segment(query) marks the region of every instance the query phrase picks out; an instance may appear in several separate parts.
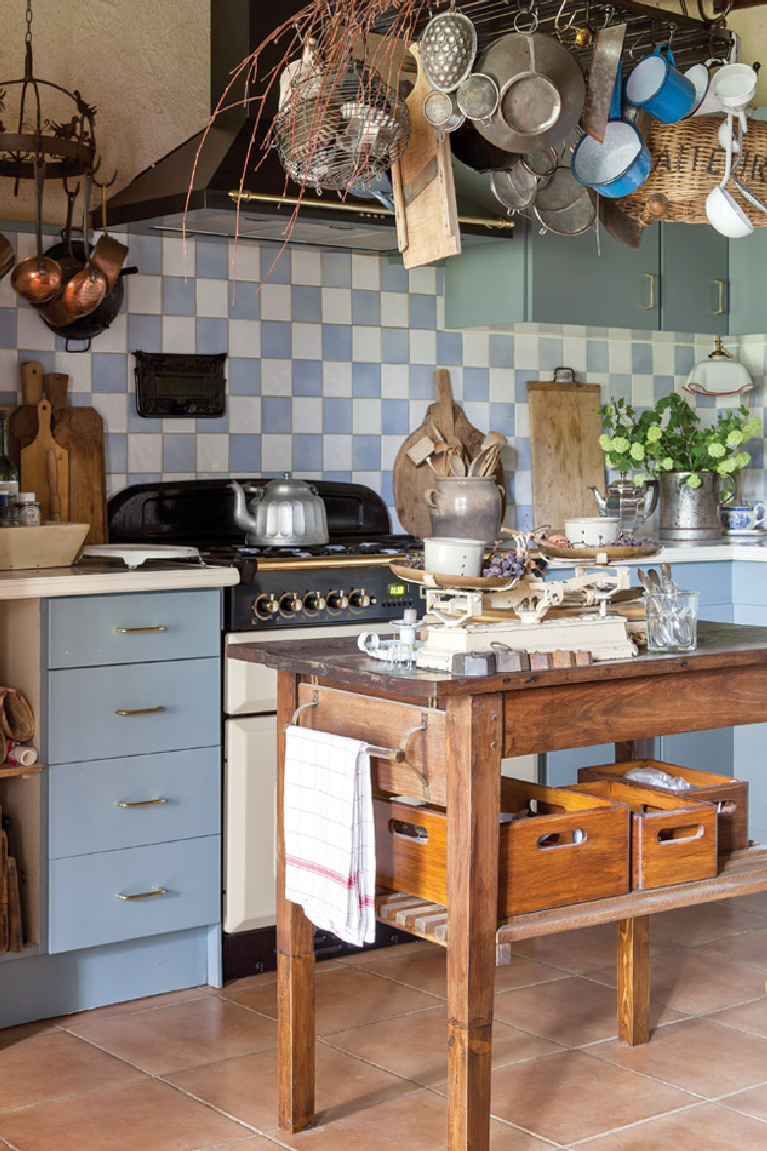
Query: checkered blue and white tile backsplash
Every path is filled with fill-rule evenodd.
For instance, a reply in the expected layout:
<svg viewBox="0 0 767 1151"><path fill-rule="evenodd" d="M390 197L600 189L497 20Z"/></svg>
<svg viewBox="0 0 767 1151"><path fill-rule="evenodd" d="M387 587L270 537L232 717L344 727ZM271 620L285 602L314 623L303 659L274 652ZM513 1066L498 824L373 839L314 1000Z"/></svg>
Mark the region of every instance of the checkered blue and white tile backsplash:
<svg viewBox="0 0 767 1151"><path fill-rule="evenodd" d="M601 384L604 395L631 397L635 406L648 406L685 381L694 362L712 350L712 336L523 324L510 331L444 330L443 270L432 267L407 272L398 258L291 246L280 255L278 246L240 242L232 278L232 245L190 240L185 257L182 239L130 237L130 259L141 271L127 280L127 306L108 331L96 339L90 353L67 352L30 307L18 300L7 279L0 282L0 403L10 407L17 402L18 363L31 359L70 376L70 403L96 406L106 420L109 491L142 481L247 474L278 474L287 469L302 477L353 480L380 491L393 512L391 468L401 442L420 422L433 394L433 367L449 368L455 395L477 428L501 430L510 440L504 456L508 477L511 523L529 523L531 498L527 380L549 377L559 364L575 368L579 379ZM227 414L219 419L143 419L136 414L133 355L132 351L229 353ZM763 418L766 336L756 335L726 341L748 366L756 382L750 405ZM744 479L743 496L764 496L764 440L749 444L753 459ZM20 257L33 252L30 233L8 233ZM698 396L698 407L714 406L715 400Z"/></svg>

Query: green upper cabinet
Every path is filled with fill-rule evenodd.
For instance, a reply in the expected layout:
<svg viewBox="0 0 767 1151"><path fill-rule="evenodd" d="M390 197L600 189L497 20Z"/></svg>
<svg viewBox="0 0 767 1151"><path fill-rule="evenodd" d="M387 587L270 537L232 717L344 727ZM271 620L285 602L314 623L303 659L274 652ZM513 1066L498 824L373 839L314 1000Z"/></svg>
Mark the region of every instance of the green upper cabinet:
<svg viewBox="0 0 767 1151"><path fill-rule="evenodd" d="M758 227L751 235L730 242L730 272L731 278L730 323L730 334L759 333L767 332L767 296L764 290L765 269L767 265L767 227Z"/></svg>
<svg viewBox="0 0 767 1151"><path fill-rule="evenodd" d="M718 333L727 331L727 242L711 228L678 224L649 227L637 252L626 248L600 229L600 250L593 232L573 237L560 237L521 223L512 240L493 240L465 249L463 254L445 262L445 311L447 327L501 327L525 321L648 330L668 330Z"/></svg>

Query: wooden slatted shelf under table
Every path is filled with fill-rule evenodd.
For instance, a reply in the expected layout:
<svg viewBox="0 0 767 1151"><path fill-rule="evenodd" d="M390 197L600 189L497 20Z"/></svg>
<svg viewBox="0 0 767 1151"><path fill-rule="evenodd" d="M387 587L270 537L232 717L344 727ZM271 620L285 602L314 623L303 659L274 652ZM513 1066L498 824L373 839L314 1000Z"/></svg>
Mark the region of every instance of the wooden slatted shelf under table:
<svg viewBox="0 0 767 1151"><path fill-rule="evenodd" d="M617 762L651 755L647 742L655 736L767 721L767 629L701 622L696 652L681 656L640 656L631 660L577 667L469 678L385 666L358 651L355 639L242 644L231 650L234 658L264 663L278 670L278 965L280 1125L292 1133L305 1129L314 1119L314 970L313 927L299 906L284 899L284 853L282 833L284 730L301 707L301 724L362 740L393 754L372 759L373 788L379 795L402 796L446 808L447 905L403 893L378 891L377 916L446 947L449 1063L447 1151L486 1151L489 1146L492 1021L495 965L509 962L514 941L606 922L617 923L618 1027L619 1037L635 1045L649 1039L650 916L665 910L767 890L767 848L753 846L722 859L716 877L634 891L498 919L501 758L614 742Z"/></svg>

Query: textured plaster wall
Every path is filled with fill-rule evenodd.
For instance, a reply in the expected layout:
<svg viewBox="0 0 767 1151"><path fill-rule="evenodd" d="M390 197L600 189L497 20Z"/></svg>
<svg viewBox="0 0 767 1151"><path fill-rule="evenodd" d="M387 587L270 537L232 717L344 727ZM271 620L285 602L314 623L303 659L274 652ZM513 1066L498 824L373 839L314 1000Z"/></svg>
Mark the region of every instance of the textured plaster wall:
<svg viewBox="0 0 767 1151"><path fill-rule="evenodd" d="M71 90L77 86L85 100L97 108L96 127L103 174L119 170L117 186L121 186L201 127L209 111L209 54L210 0L33 0L33 43L36 74ZM25 0L0 0L0 80L18 79L24 72ZM34 216L29 186L15 199L12 180L0 178L0 219L29 220ZM47 222L63 222L66 202L51 181L47 186L44 214ZM73 111L65 112L56 104L52 118L70 118ZM14 126L14 115L3 115L8 129Z"/></svg>

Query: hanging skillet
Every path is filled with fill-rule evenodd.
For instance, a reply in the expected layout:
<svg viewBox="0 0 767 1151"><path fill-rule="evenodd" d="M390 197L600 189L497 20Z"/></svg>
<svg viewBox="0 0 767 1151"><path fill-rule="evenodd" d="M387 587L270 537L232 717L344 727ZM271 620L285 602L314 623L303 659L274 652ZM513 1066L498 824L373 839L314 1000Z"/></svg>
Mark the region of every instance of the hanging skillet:
<svg viewBox="0 0 767 1151"><path fill-rule="evenodd" d="M51 331L66 341L65 351L70 352L90 350L91 341L108 329L122 309L125 292L123 277L137 272L138 268L133 266L122 269L114 285L94 311L69 324L63 325L53 323L42 314L41 317ZM70 244L62 232L62 240L44 253L52 258L63 261L70 253ZM82 240L73 240L71 244L71 250L78 267L86 263L85 248ZM70 342L83 343L83 347L73 348L69 346Z"/></svg>

